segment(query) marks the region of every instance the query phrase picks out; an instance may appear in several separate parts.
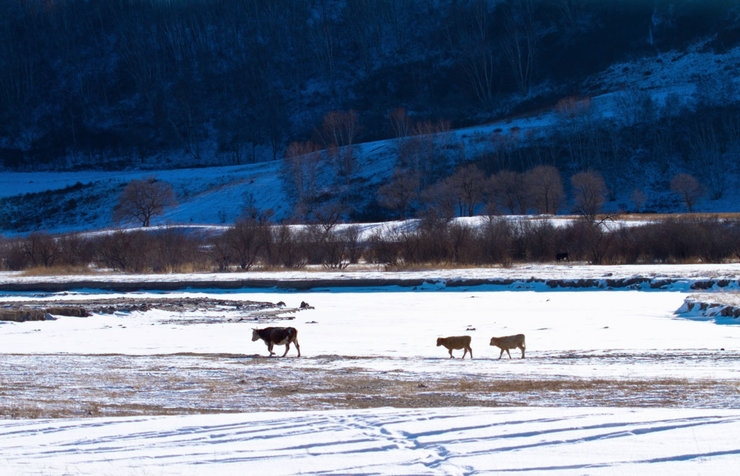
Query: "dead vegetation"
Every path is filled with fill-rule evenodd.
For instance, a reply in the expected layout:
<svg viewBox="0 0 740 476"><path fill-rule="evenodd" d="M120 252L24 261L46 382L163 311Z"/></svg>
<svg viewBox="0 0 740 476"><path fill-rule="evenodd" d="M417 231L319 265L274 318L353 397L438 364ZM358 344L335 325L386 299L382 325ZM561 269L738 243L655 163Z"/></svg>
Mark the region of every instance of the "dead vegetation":
<svg viewBox="0 0 740 476"><path fill-rule="evenodd" d="M400 363L397 371L379 372L367 369L358 359L357 364L342 368L327 364L343 360L342 356L303 357L300 362L243 355L182 354L145 356L117 355L11 355L4 356L0 368L0 417L13 419L238 412L373 408L386 406L405 407L504 406L606 406L740 408L740 381L715 379L651 378L578 378L563 376L500 377L467 374L460 376L415 371ZM543 358L557 360L557 355Z"/></svg>
<svg viewBox="0 0 740 476"><path fill-rule="evenodd" d="M516 263L550 263L567 254L567 262L586 262L594 264L709 263L737 262L740 257L740 215L735 213L699 213L695 214L637 214L574 216L557 215L548 220L538 216L521 219L492 215L476 225L437 217L433 213L406 228L380 228L363 238L357 225L342 227L332 224L295 227L277 226L264 219L241 220L219 233L200 233L188 228L141 229L102 234L53 235L37 232L26 237L0 238L0 270L19 271L25 276L92 275L111 272L138 273L179 273L306 269L316 265L325 270L340 270L363 263L382 269L403 270L473 266L510 266Z"/></svg>

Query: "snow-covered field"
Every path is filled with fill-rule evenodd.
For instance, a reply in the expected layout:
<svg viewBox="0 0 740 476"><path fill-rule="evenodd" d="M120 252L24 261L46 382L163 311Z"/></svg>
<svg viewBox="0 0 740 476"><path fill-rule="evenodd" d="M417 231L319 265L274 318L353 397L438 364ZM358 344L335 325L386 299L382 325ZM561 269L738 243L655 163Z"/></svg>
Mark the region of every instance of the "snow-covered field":
<svg viewBox="0 0 740 476"><path fill-rule="evenodd" d="M728 475L737 467L740 449L736 440L740 430L740 410L592 408L545 408L537 407L497 409L462 408L402 409L384 408L371 410L235 414L3 422L0 459L7 474L133 474L137 475L352 474L573 474Z"/></svg>
<svg viewBox="0 0 740 476"><path fill-rule="evenodd" d="M270 319L230 306L175 312L157 309L29 322L0 322L0 474L458 474L519 472L534 474L725 474L740 463L740 331L732 318L720 321L676 313L691 293L685 288L607 291L593 288L550 290L513 283L509 288L485 286L445 287L429 286L352 288L317 287L309 290L256 289L151 291L124 294L87 289L55 293L1 293L0 304L33 299L39 302L166 299L185 301L204 298L287 304ZM579 267L518 270L523 275L585 277L618 274L685 277L688 281L720 276L737 279L737 268L731 266L618 269ZM285 359L268 358L264 343L250 341L252 327L285 324L298 328L301 358L292 347ZM438 336L470 334L475 359L449 359L446 349L434 346ZM526 333L526 359L516 350L498 361L499 350L488 345L491 336ZM701 295L721 294L726 301L733 292L710 290ZM312 309L298 310L300 302L310 303ZM451 270L428 276L454 276Z"/></svg>

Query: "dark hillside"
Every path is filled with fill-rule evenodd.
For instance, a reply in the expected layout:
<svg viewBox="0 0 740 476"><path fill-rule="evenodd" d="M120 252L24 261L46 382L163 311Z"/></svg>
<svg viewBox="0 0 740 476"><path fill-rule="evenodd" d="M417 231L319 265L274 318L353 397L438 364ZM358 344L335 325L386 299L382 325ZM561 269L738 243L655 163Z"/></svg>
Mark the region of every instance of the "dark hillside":
<svg viewBox="0 0 740 476"><path fill-rule="evenodd" d="M584 93L584 80L614 63L686 46L700 39L713 38L706 48L726 49L738 44L738 7L736 1L604 2L535 0L519 1L438 1L434 5L424 0L183 0L171 3L154 0L86 1L0 0L0 166L13 170L92 168L168 167L241 163L281 157L290 142L312 140L322 146L336 145L320 129L328 112L356 110L359 119L354 142L392 137L387 117L392 109L405 108L416 121L448 121L455 127L479 123L514 112L550 105L563 96Z"/></svg>

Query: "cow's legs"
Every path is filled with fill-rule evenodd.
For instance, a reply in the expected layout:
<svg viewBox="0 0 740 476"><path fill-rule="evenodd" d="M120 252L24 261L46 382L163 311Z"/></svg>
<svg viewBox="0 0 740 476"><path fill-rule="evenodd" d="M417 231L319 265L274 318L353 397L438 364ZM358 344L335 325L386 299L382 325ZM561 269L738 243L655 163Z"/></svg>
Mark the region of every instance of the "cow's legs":
<svg viewBox="0 0 740 476"><path fill-rule="evenodd" d="M272 343L268 343L268 349L270 356L272 356L276 353L273 352L273 345Z"/></svg>
<svg viewBox="0 0 740 476"><path fill-rule="evenodd" d="M292 341L296 348L298 353L298 357L300 357L300 347L298 343L297 339ZM286 342L286 348L284 354L281 356L284 357L287 355L290 347L290 342Z"/></svg>
<svg viewBox="0 0 740 476"><path fill-rule="evenodd" d="M452 350L454 349L449 349L449 352L450 358L454 358L454 356L452 354Z"/></svg>
<svg viewBox="0 0 740 476"><path fill-rule="evenodd" d="M525 358L525 348L523 347L521 347L522 354L522 358Z"/></svg>
<svg viewBox="0 0 740 476"><path fill-rule="evenodd" d="M509 350L507 347L506 351L510 359L511 359L511 355Z"/></svg>
<svg viewBox="0 0 740 476"><path fill-rule="evenodd" d="M499 360L501 359L504 352L504 349L502 348L500 353Z"/></svg>

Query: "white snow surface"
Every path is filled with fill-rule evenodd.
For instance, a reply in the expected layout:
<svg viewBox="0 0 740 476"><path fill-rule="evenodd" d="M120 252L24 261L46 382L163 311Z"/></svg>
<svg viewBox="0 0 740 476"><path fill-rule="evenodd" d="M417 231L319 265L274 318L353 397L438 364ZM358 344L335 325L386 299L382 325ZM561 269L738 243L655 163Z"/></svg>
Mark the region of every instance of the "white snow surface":
<svg viewBox="0 0 740 476"><path fill-rule="evenodd" d="M179 274L113 274L105 272L76 275L42 276L30 276L20 272L0 272L0 284L14 283L98 281L135 282L149 281L162 282L193 282L261 280L310 281L326 280L333 281L372 280L421 279L444 286L445 281L459 279L504 279L526 281L531 279L546 280L563 280L591 279L598 280L636 278L673 279L686 283L706 279L717 279L738 280L740 276L740 263L710 264L640 265L613 265L595 266L577 263L569 264L548 264L535 263L500 267L481 267L471 268L386 271L383 265L367 265L361 269L349 268L339 271L325 270L321 267L273 272L254 271L242 272ZM521 289L526 285L520 282L516 289Z"/></svg>
<svg viewBox="0 0 740 476"><path fill-rule="evenodd" d="M737 467L739 449L736 436L740 430L740 410L573 408L528 408L496 409L466 408L401 410L393 408L347 411L198 415L171 417L88 419L0 422L0 458L9 474L145 474L149 475L340 474L543 474L661 474L682 475L731 474L731 467Z"/></svg>
<svg viewBox="0 0 740 476"><path fill-rule="evenodd" d="M608 407L561 407L545 400L527 407L484 407L347 409L71 419L0 420L0 475L106 474L124 475L281 474L724 474L740 464L740 409L734 401L717 401L714 408ZM441 373L471 378L636 378L721 379L740 391L740 371L735 360L718 357L740 353L740 325L685 318L676 313L690 294L685 288L646 290L550 289L511 286L505 290L482 286L447 288L432 283L420 287L320 288L304 291L268 289L193 290L125 294L92 290L34 294L35 299L100 299L137 296L178 297L209 296L236 300L284 302L291 308L304 301L314 307L275 324L299 328L302 356L297 358L292 348L285 359L273 359L278 372L295 372L319 362L352 372L413 372L420 376ZM0 322L0 353L43 359L45 354L87 354L163 355L179 353L230 354L267 354L264 343L250 341L253 322L177 323L190 317L157 310L31 322ZM691 280L722 276L738 280L738 265L698 266L658 267L533 266L500 270L450 270L379 275L394 277L411 274L430 278L513 274L520 277L671 276ZM445 349L434 346L437 336L471 334L475 359L449 359ZM488 346L489 337L522 332L527 336L527 358L521 359L518 350L498 361L498 349ZM352 279L353 274L305 272L271 274L272 278L309 279L324 277ZM165 280L165 276L109 276L105 279ZM169 280L213 279L213 275L168 275ZM30 298L28 293L2 293L1 302ZM0 282L22 281L17 275L3 274ZM585 358L549 359L570 354ZM715 291L726 299L735 292Z"/></svg>

